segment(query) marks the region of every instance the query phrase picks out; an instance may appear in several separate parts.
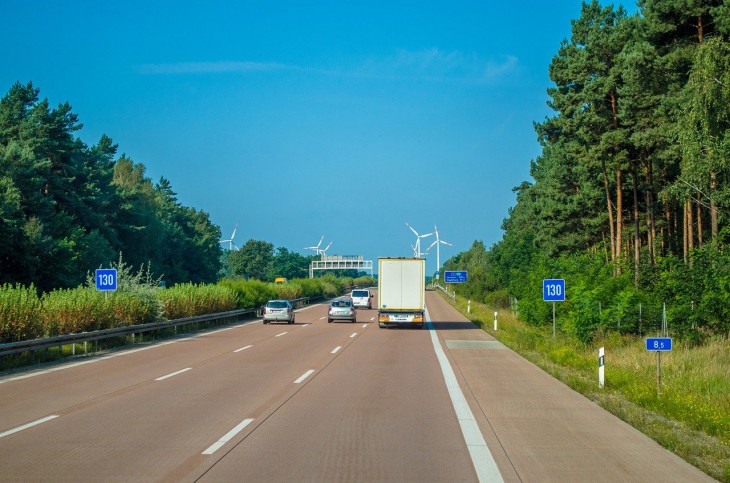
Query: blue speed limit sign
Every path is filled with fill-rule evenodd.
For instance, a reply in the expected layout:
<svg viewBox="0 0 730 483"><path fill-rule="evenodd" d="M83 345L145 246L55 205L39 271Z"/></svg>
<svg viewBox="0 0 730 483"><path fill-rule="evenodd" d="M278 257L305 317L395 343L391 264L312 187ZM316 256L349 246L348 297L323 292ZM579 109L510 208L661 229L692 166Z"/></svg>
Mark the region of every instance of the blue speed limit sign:
<svg viewBox="0 0 730 483"><path fill-rule="evenodd" d="M96 289L103 291L113 291L117 289L117 269L97 269L95 272Z"/></svg>
<svg viewBox="0 0 730 483"><path fill-rule="evenodd" d="M556 302L561 301L559 302L565 301L565 279L544 279L543 282L543 300L546 301Z"/></svg>

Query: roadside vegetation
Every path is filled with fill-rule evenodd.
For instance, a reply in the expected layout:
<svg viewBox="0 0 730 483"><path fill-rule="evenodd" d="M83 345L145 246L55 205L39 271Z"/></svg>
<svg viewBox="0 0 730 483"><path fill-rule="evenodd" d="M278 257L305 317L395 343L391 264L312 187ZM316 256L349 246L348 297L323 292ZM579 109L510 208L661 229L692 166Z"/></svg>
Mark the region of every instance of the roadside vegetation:
<svg viewBox="0 0 730 483"><path fill-rule="evenodd" d="M713 338L700 345L689 341L676 341L672 351L663 354L661 365L662 373L661 394L657 395L656 360L655 353L646 351L642 337L633 334L607 333L586 342L559 330L553 339L550 326L536 326L522 322L510 309L498 308L498 331L493 331L494 307L457 295L456 300L446 299L464 315L504 344L553 376L630 424L718 481L730 482L730 361L730 342L723 338ZM598 347L605 347L605 387L598 386Z"/></svg>
<svg viewBox="0 0 730 483"><path fill-rule="evenodd" d="M315 279L296 279L282 285L251 279L225 279L217 284L201 284L187 283L164 288L150 274L148 267L143 266L136 272L120 259L114 266L118 272L118 290L111 292L101 292L95 289L93 278L88 279L87 285L71 289L59 289L41 294L34 285L25 287L18 284L0 284L0 343L2 343L105 329L235 310L261 307L268 299L279 298L292 300L300 298L331 297L341 294L354 285L373 285L376 281L370 277L357 278L326 276Z"/></svg>

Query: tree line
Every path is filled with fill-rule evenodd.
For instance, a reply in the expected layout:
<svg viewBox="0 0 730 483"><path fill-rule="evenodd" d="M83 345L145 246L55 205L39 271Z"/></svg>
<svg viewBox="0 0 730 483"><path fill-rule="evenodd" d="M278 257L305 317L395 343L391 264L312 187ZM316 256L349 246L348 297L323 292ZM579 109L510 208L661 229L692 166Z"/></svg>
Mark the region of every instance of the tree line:
<svg viewBox="0 0 730 483"><path fill-rule="evenodd" d="M155 272L171 282L214 282L220 267L220 228L210 222L208 213L179 204L169 180L162 178L155 184L145 174L145 167L124 154L117 157L118 146L104 134L96 145L88 146L74 135L83 127L67 102L52 108L47 99L40 100L39 91L30 81L26 86L17 81L0 101L0 283L33 284L43 290L76 286L83 282L88 271L117 259L120 251L130 264L138 266L151 262Z"/></svg>
<svg viewBox="0 0 730 483"><path fill-rule="evenodd" d="M562 42L548 69L553 85L547 90L552 115L534 125L542 153L531 162L531 180L515 188L517 202L503 223L504 238L488 250L478 243L445 264L445 268L471 264L475 282L459 290L501 301L521 299L522 315L537 324L550 319L547 304L541 303L540 278L565 278L572 301L563 307L571 330L587 339L624 318L624 330L641 331L640 307L667 303L670 318L685 332L727 333L730 328L730 289L728 243L730 239L730 50L730 4L722 0L639 0L639 13L629 16L623 7L603 6L596 0L582 3L581 16L571 22L571 37Z"/></svg>

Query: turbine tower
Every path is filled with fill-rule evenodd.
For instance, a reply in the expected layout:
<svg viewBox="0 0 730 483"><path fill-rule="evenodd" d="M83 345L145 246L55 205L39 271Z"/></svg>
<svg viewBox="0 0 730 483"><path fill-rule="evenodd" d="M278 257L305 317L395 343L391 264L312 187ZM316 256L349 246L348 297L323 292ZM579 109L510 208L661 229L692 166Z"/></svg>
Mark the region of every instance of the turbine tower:
<svg viewBox="0 0 730 483"><path fill-rule="evenodd" d="M421 252L421 242L420 244L421 239L432 235L435 233L429 233L421 235L412 227L405 221L406 226L416 235L416 239L415 246L411 245L414 251L414 257L418 258L422 258L422 254L423 255L427 254Z"/></svg>
<svg viewBox="0 0 730 483"><path fill-rule="evenodd" d="M437 252L437 272L440 272L440 245L444 245L453 246L451 243L444 241L439 238L439 234L438 230L436 226L434 226L435 230L434 232L437 239L428 247L427 251L431 249L435 244Z"/></svg>

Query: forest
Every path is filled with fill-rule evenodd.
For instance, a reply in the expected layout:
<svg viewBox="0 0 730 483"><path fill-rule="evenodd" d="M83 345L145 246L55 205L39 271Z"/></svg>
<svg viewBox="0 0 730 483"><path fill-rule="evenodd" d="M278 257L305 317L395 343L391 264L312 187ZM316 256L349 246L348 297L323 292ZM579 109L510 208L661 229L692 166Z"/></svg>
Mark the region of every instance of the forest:
<svg viewBox="0 0 730 483"><path fill-rule="evenodd" d="M717 335L727 337L730 327L730 131L730 4L723 0L640 0L638 14L628 15L622 6L603 6L596 0L582 3L581 16L571 22L571 36L562 42L549 67L548 105L554 113L534 125L542 153L529 166L532 179L515 188L516 203L504 221L502 239L488 249L480 241L444 264L445 270L469 270L469 283L456 287L457 292L499 306L512 306L527 323L552 324L552 305L542 300L542 279L565 278L567 299L557 307L562 330L585 341L608 331L640 334L653 333L666 321L670 334L698 340Z"/></svg>

